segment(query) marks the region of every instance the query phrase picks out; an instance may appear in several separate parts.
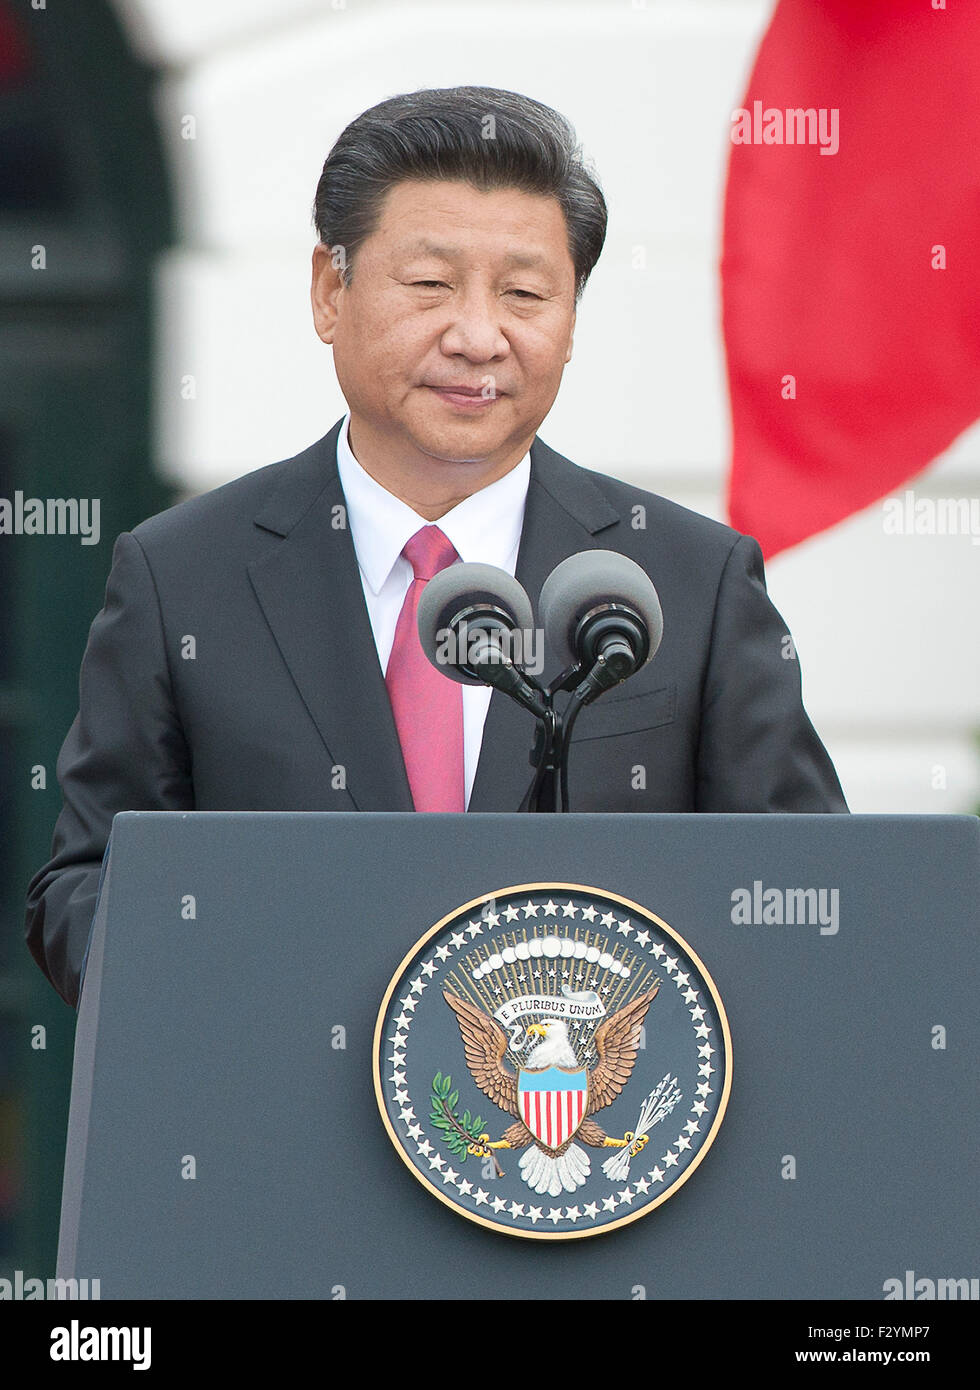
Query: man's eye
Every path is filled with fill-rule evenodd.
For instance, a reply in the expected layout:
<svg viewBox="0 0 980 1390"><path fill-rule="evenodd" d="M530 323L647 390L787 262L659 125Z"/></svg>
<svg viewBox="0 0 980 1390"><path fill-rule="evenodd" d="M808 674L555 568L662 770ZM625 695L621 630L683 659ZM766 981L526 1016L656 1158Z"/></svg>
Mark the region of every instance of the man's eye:
<svg viewBox="0 0 980 1390"><path fill-rule="evenodd" d="M541 297L534 293L520 289L515 289L508 292L532 299L538 299Z"/></svg>
<svg viewBox="0 0 980 1390"><path fill-rule="evenodd" d="M432 287L446 287L443 282L429 281L420 281L418 282L411 282L413 286Z"/></svg>

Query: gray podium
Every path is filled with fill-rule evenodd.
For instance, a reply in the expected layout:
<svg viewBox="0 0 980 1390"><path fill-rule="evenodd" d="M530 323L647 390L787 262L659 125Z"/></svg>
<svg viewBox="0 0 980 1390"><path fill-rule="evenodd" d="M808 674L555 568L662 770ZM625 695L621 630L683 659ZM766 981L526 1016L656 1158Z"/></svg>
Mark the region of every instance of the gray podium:
<svg viewBox="0 0 980 1390"><path fill-rule="evenodd" d="M429 815L293 813L124 813L115 818L79 1011L57 1274L101 1281L102 1298L621 1299L881 1299L888 1279L974 1277L978 1243L977 914L980 901L980 822L970 817L824 816ZM380 1119L372 1077L373 1032L381 1000L404 955L437 922L466 902L513 884L580 883L622 895L658 915L698 953L719 991L732 1032L733 1082L725 1121L692 1179L643 1219L590 1239L537 1244L480 1228L433 1198L400 1161ZM825 921L764 922L754 910L764 890L825 888Z"/></svg>

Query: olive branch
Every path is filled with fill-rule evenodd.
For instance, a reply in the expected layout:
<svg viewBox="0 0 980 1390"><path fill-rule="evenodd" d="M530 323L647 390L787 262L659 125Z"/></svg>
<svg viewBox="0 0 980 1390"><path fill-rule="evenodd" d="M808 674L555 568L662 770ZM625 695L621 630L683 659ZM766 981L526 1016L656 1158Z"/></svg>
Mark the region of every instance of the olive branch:
<svg viewBox="0 0 980 1390"><path fill-rule="evenodd" d="M437 1072L433 1080L432 1087L430 1121L440 1133L442 1140L454 1155L465 1161L469 1154L469 1145L479 1149L479 1155L492 1158L497 1177L503 1176L503 1171L489 1146L481 1141L484 1122L481 1116L471 1117L470 1110L464 1110L462 1117L457 1119L455 1111L459 1098L459 1091L453 1089L451 1077Z"/></svg>

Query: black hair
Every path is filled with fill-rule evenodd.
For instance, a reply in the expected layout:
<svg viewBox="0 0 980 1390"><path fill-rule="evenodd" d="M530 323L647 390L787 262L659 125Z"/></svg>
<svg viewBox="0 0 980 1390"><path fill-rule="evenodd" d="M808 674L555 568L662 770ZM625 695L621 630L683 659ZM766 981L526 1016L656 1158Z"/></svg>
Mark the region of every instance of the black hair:
<svg viewBox="0 0 980 1390"><path fill-rule="evenodd" d="M479 86L465 86L441 89L427 89L392 97L366 110L345 128L326 158L316 191L312 217L321 242L332 248L343 247L342 277L349 286L357 249L375 229L384 197L395 184L408 179L440 179L464 181L483 191L508 187L556 198L565 216L570 254L575 268L577 302L601 251L606 233L607 210L601 187L585 161L572 125L554 109L516 92Z"/></svg>

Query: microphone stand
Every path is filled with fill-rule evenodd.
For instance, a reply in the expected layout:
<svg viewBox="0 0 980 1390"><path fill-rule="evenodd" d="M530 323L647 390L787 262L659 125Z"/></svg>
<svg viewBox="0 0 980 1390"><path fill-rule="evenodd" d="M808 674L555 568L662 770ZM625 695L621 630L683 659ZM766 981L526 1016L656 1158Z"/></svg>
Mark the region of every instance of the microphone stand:
<svg viewBox="0 0 980 1390"><path fill-rule="evenodd" d="M633 653L617 642L615 652L610 648L610 656L600 655L589 672L580 662L568 667L545 690L531 677L526 677L540 694L545 705L544 714L536 716L538 724L536 739L529 760L536 768L535 776L519 808L519 812L542 812L569 813L568 763L572 731L580 711L588 702L623 680L636 669ZM573 692L564 710L560 712L554 708L554 696L561 691Z"/></svg>
<svg viewBox="0 0 980 1390"><path fill-rule="evenodd" d="M537 770L519 808L519 812L555 812L561 810L562 760L564 753L563 721L561 713L554 707L553 696L559 687L558 682L545 689L531 674L519 670L509 658L502 660L495 654L492 641L487 641L461 668L469 675L506 694L534 715L537 726L536 736L529 760Z"/></svg>
<svg viewBox="0 0 980 1390"><path fill-rule="evenodd" d="M534 683L541 692L546 708L544 716L538 718L536 738L529 760L537 769L518 811L533 813L560 813L568 811L567 765L569 735L581 704L572 699L564 714L554 707L554 697L558 692L573 689L581 682L581 667L577 663L564 671L545 689Z"/></svg>
<svg viewBox="0 0 980 1390"><path fill-rule="evenodd" d="M536 767L535 775L518 811L537 813L558 811L562 809L559 798L560 778L560 765L563 742L562 717L549 701L546 716L539 718L535 744L528 760Z"/></svg>
<svg viewBox="0 0 980 1390"><path fill-rule="evenodd" d="M589 702L627 678L638 666L630 643L617 632L608 635L603 646L588 666L580 660L569 666L546 688L528 673L521 671L509 657L500 658L495 633L481 631L466 663L459 667L467 674L501 691L533 713L537 723L536 738L528 759L536 771L518 809L518 813L568 813L570 809L568 786L568 762L571 734L580 710ZM563 712L555 708L554 698L558 693L571 691L571 696Z"/></svg>

